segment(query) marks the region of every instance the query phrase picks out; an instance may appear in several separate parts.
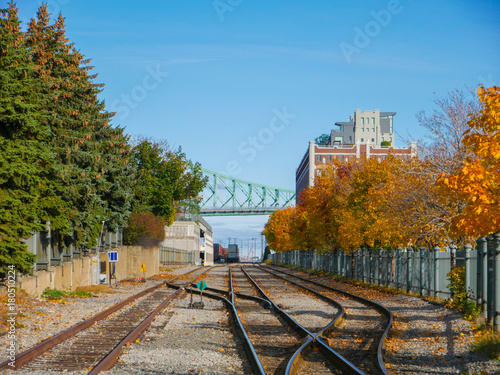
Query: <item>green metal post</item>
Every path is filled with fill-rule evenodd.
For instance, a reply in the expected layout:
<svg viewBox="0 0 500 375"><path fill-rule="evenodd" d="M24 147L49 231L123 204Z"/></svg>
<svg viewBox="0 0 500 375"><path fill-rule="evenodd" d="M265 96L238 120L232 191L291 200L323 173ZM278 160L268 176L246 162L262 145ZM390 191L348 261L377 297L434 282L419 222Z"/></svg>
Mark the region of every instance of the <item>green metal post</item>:
<svg viewBox="0 0 500 375"><path fill-rule="evenodd" d="M477 245L477 302L480 307L482 312L485 313L487 308L486 304L487 298L487 242L485 238L480 238L476 241Z"/></svg>

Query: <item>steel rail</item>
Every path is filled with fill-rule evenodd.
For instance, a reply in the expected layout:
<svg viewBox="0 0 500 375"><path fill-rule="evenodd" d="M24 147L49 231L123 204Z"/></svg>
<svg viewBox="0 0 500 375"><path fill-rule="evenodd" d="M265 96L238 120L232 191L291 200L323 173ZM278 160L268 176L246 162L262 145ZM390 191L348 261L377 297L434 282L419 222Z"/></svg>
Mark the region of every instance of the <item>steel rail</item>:
<svg viewBox="0 0 500 375"><path fill-rule="evenodd" d="M382 335L378 345L377 352L377 366L383 374L388 374L387 370L385 366L383 358L385 346L385 341L388 334L393 324L393 316L390 310L378 303L362 297L336 288L299 276L295 275L273 268L274 271L285 274L292 277L311 283L338 293L345 295L362 303L368 304L373 307L383 315L387 317L388 321L387 325ZM263 267L257 267L265 271L270 272Z"/></svg>
<svg viewBox="0 0 500 375"><path fill-rule="evenodd" d="M262 295L272 303L274 308L279 314L284 319L293 327L295 327L296 331L301 335L307 337L307 341L296 351L289 361L286 370L286 374L296 374L299 368L302 357L303 351L307 349L309 345L318 345L319 348L328 360L348 375L363 375L363 373L354 365L345 358L324 343L319 334L312 333L302 326L276 305L272 300L242 267L243 271L252 282ZM344 310L342 306L341 309L334 317L331 323L321 330L320 332L324 332L327 327L330 327L336 323L344 314ZM310 288L308 288L296 283L295 284L307 290ZM256 267L260 269L262 267Z"/></svg>
<svg viewBox="0 0 500 375"><path fill-rule="evenodd" d="M144 290L120 302L97 314L92 317L81 322L45 340L31 348L17 355L15 361L15 368L18 368L59 344L74 336L81 331L91 327L91 326L123 308L137 299L146 295L165 285L165 283L159 283L159 284ZM10 368L12 367L7 367L11 361L9 360L0 364L0 369ZM197 270L196 269L172 279L171 281Z"/></svg>
<svg viewBox="0 0 500 375"><path fill-rule="evenodd" d="M16 369L35 358L78 333L79 332L90 327L95 323L104 319L135 300L161 287L165 283L160 283L126 299L120 302L97 314L92 317L73 326L53 336L16 356L15 363ZM0 369L5 369L11 361L9 360L0 364Z"/></svg>
<svg viewBox="0 0 500 375"><path fill-rule="evenodd" d="M238 333L242 339L245 350L250 360L250 363L255 374L266 375L258 356L247 334L239 317L234 301L234 295L239 295L239 293L235 293L232 287L232 273L230 268L229 270L230 276L229 280L230 286L230 291L207 287L205 288L216 292L220 294L215 294L208 292L202 292L207 297L212 298L224 302L231 311ZM196 294L200 294L202 293L199 289L195 289L184 287L185 291ZM243 295L243 298L252 299L260 303L269 303L265 300L256 298L255 299L248 295ZM229 294L231 299L224 297L223 294ZM174 285L172 287L181 289L181 287Z"/></svg>
<svg viewBox="0 0 500 375"><path fill-rule="evenodd" d="M231 301L231 305L234 317L236 321L239 328L240 332L244 338L245 347L249 355L253 369L256 374L266 375L265 371L263 367L251 341L240 319L236 308L235 299L235 295L233 285L232 269L229 269L229 282Z"/></svg>
<svg viewBox="0 0 500 375"><path fill-rule="evenodd" d="M203 272L194 279L185 283L183 287L181 287L168 297L143 320L138 326L116 345L114 349L105 356L87 375L95 375L103 371L109 370L114 366L120 355L123 347L128 343L132 343L147 329L156 316L168 306L172 300L178 297L184 291L186 286L210 271L213 267L210 267ZM172 281L201 269L201 267L179 276L166 283L168 285Z"/></svg>

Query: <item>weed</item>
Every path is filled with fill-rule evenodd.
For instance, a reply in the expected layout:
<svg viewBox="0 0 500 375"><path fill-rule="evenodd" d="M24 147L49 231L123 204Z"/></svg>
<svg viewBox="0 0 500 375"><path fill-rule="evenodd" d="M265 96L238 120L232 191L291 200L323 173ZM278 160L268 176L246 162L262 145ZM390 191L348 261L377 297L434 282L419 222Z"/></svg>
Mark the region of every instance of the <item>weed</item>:
<svg viewBox="0 0 500 375"><path fill-rule="evenodd" d="M475 331L475 339L474 350L482 353L486 355L491 358L498 360L500 360L500 332L493 332L490 327L483 326L478 327Z"/></svg>
<svg viewBox="0 0 500 375"><path fill-rule="evenodd" d="M47 300L55 301L60 300L65 297L68 298L88 298L93 296L93 294L89 292L81 290L77 291L68 291L68 292L55 289L51 289L47 287L42 293L41 297Z"/></svg>
<svg viewBox="0 0 500 375"><path fill-rule="evenodd" d="M466 319L470 321L474 320L480 314L480 309L471 299L470 293L466 290L465 281L465 267L462 266L456 267L447 274L447 280L451 283L447 286L453 294L453 297L446 301L445 307L457 309L462 315Z"/></svg>
<svg viewBox="0 0 500 375"><path fill-rule="evenodd" d="M60 299L65 296L65 293L56 289L51 289L48 287L46 288L45 288L41 295L42 298L49 300L56 300Z"/></svg>

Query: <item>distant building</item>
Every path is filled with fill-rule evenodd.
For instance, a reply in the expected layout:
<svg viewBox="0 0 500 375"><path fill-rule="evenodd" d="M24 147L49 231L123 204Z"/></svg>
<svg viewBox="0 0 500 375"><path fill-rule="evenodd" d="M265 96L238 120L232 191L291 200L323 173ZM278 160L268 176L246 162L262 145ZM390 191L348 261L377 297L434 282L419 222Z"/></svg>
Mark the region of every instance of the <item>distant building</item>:
<svg viewBox="0 0 500 375"><path fill-rule="evenodd" d="M323 169L335 160L346 161L363 157L370 158L376 158L380 161L390 154L398 155L407 158L415 157L417 153L417 143L413 141L409 147L400 148L394 147L393 117L397 112L363 111L357 109L348 122L338 122L334 124L341 128L331 130L330 143L320 145L310 140L309 146L296 171L296 194L297 198L304 189L314 185L314 178L321 174ZM390 147L380 145L384 141L392 143Z"/></svg>
<svg viewBox="0 0 500 375"><path fill-rule="evenodd" d="M346 122L337 122L334 124L340 128L331 130L330 145L353 145L357 143L365 144L370 143L373 145L380 145L382 142L387 141L394 145L393 117L396 115L396 112L380 112L380 110L370 111L363 111L356 109L354 115L350 115L350 121Z"/></svg>
<svg viewBox="0 0 500 375"><path fill-rule="evenodd" d="M192 218L178 217L171 226L165 226L165 239L162 241L161 246L188 251L195 251L197 259L200 259L199 263L200 265L203 258L205 264L209 265L213 264L214 259L212 227L200 216Z"/></svg>

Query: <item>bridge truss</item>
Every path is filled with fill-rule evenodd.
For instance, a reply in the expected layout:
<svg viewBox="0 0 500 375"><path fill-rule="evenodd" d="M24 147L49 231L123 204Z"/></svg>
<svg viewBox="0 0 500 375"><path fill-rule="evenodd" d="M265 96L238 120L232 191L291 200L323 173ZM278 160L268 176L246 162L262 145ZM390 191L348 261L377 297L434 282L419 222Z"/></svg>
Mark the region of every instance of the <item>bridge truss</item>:
<svg viewBox="0 0 500 375"><path fill-rule="evenodd" d="M279 209L293 204L295 199L295 191L270 187L230 177L211 171L203 169L203 173L210 178L203 193L203 198L200 215L205 216L223 216L246 215L267 215L273 213Z"/></svg>

